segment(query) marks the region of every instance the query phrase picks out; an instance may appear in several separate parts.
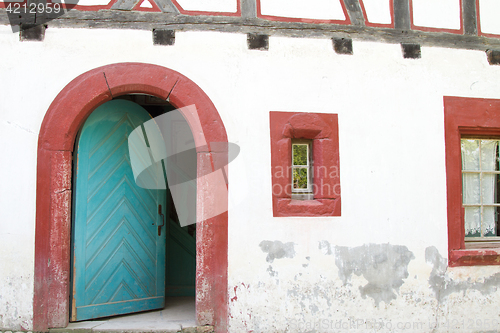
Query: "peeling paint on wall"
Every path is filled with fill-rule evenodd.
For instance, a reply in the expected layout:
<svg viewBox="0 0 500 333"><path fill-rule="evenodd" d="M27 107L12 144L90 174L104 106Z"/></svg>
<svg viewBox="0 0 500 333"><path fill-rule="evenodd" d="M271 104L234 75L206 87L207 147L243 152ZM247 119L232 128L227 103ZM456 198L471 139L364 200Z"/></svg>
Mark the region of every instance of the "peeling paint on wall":
<svg viewBox="0 0 500 333"><path fill-rule="evenodd" d="M470 277L465 281L453 281L447 273L447 259L442 257L436 247L432 246L426 248L425 253L426 262L432 264L432 270L429 279L430 286L434 293L434 294L439 301L445 300L450 294L455 293L464 292L468 290L474 290L478 291L484 295L495 293L500 285L500 273L494 274L479 281L473 281Z"/></svg>
<svg viewBox="0 0 500 333"><path fill-rule="evenodd" d="M32 320L29 311L32 311L32 298L26 297L22 297L31 291L30 286L32 283L32 276L15 276L11 277L7 277L0 285L0 331L3 329L20 330L24 331L32 329ZM25 310L27 307L28 311Z"/></svg>
<svg viewBox="0 0 500 333"><path fill-rule="evenodd" d="M411 260L415 258L413 254L406 246L386 244L367 244L354 248L335 246L335 263L339 270L339 278L343 281L344 285L349 283L352 273L358 276L362 276L369 282L364 286L360 287L361 296L365 299L367 295L373 299L377 307L381 301L388 303L392 300L397 298L397 292L408 276L408 265ZM330 244L326 241L321 241L318 246L325 254L332 253Z"/></svg>
<svg viewBox="0 0 500 333"><path fill-rule="evenodd" d="M267 262L271 263L275 260L273 259L291 258L295 257L294 242L283 243L280 241L274 241L263 240L259 245L262 251L268 254L266 258Z"/></svg>

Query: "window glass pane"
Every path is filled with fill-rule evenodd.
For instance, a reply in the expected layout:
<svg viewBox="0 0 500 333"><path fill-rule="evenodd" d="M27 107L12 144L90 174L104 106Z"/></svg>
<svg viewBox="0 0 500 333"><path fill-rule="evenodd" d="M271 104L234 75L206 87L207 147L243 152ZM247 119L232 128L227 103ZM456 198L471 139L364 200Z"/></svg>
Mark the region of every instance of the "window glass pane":
<svg viewBox="0 0 500 333"><path fill-rule="evenodd" d="M308 159L308 145L306 144L293 144L293 165L297 165L304 166L308 165L307 161Z"/></svg>
<svg viewBox="0 0 500 333"><path fill-rule="evenodd" d="M468 237L480 237L481 226L480 219L480 208L478 207L465 207L465 236Z"/></svg>
<svg viewBox="0 0 500 333"><path fill-rule="evenodd" d="M481 192L483 198L483 204L489 204L498 203L498 175L494 174L483 173Z"/></svg>
<svg viewBox="0 0 500 333"><path fill-rule="evenodd" d="M497 213L498 207L483 207L483 216L484 232L484 236L496 236L497 234L497 218L498 214Z"/></svg>
<svg viewBox="0 0 500 333"><path fill-rule="evenodd" d="M308 171L307 168L294 168L293 171L293 188L296 189L307 189L308 187L308 174L307 176Z"/></svg>
<svg viewBox="0 0 500 333"><path fill-rule="evenodd" d="M462 184L463 191L463 204L480 204L480 177L479 173L463 173L463 186Z"/></svg>
<svg viewBox="0 0 500 333"><path fill-rule="evenodd" d="M479 140L467 139L461 139L462 162L462 170L479 170Z"/></svg>
<svg viewBox="0 0 500 333"><path fill-rule="evenodd" d="M498 141L494 140L481 140L481 170L486 171L498 171L497 155L497 151Z"/></svg>
<svg viewBox="0 0 500 333"><path fill-rule="evenodd" d="M500 207L490 206L494 204L500 204L500 175L493 172L499 171L499 141L488 139L461 139L462 164L463 200L464 205L478 205L471 207L464 207L465 216L464 217L466 237L493 237L497 236L498 230L498 219Z"/></svg>

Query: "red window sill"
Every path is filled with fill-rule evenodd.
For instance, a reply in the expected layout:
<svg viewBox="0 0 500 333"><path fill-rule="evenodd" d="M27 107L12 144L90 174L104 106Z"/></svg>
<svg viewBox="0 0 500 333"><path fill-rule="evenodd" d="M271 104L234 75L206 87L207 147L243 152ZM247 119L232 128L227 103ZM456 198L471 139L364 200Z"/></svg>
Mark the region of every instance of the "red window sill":
<svg viewBox="0 0 500 333"><path fill-rule="evenodd" d="M488 248L484 249L469 249L451 250L449 257L449 267L467 266L488 265L500 265L500 248Z"/></svg>
<svg viewBox="0 0 500 333"><path fill-rule="evenodd" d="M301 216L302 217L331 216L340 216L340 198L334 199L325 199L303 200L294 200L287 198L275 198L275 217Z"/></svg>

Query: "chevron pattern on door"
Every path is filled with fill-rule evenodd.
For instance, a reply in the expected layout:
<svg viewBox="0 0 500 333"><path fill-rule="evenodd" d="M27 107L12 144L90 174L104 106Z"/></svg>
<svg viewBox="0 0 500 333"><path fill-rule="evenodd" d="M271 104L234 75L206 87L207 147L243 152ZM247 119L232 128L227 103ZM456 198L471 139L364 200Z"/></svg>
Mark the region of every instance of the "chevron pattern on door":
<svg viewBox="0 0 500 333"><path fill-rule="evenodd" d="M76 149L77 157L75 168L75 186L73 216L73 294L71 319L75 321L161 308L164 306L165 285L165 232L158 236L158 225L162 223L162 218L158 213L158 205L165 206L166 190L150 190L139 187L135 183L130 162L127 139L132 130L151 119L147 111L133 102L122 100L113 100L102 105L95 110L86 121L81 131Z"/></svg>

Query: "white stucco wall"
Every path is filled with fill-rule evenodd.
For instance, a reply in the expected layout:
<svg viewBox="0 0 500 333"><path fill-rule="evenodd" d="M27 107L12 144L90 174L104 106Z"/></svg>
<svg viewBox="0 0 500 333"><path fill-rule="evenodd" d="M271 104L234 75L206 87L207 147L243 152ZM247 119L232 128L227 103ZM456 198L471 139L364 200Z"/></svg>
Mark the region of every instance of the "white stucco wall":
<svg viewBox="0 0 500 333"><path fill-rule="evenodd" d="M439 299L429 281L439 270L439 255L447 259L446 185L443 110L443 95L489 98L500 98L498 78L500 67L488 65L484 52L423 47L421 60L403 59L400 45L353 41L354 55L336 55L329 39L299 39L271 37L269 51L247 50L246 35L211 32L176 32L175 46L153 46L149 31L64 29L48 28L44 42L20 42L8 27L0 27L0 49L3 53L0 68L0 149L2 161L0 165L0 328L20 330L32 328L32 315L35 209L36 153L38 132L48 106L62 88L81 73L106 64L130 61L153 63L179 71L198 84L210 97L220 113L230 141L241 146L240 156L229 166L230 198L240 202L229 211L229 288L231 332L303 332L319 328L310 325L327 325L324 331L334 331L336 323L356 322L360 331L368 323L390 325L418 323L415 332L430 331L436 321L458 319L466 325L474 319L473 329L479 331L476 320L496 319L500 294L486 285L500 269L496 267L448 268L445 277L452 284ZM326 218L272 218L269 111L296 111L339 114L340 166L342 193L342 216ZM408 265L397 263L394 270L373 276L366 269L364 260L344 256L351 250L361 254L384 252L407 255ZM287 244L294 249L284 258L266 259L269 254L262 250L262 241ZM357 269L358 275L339 268L335 261ZM476 280L485 287L472 288L470 284ZM385 285L385 292L369 289Z"/></svg>
<svg viewBox="0 0 500 333"><path fill-rule="evenodd" d="M429 0L413 0L412 3L413 23L417 26L437 28L453 29L458 30L461 26L461 2L456 0L441 0L437 1Z"/></svg>
<svg viewBox="0 0 500 333"><path fill-rule="evenodd" d="M485 33L494 34L500 34L500 24L497 18L500 13L500 5L498 2L491 0L479 0L479 6L480 24L481 32Z"/></svg>
<svg viewBox="0 0 500 333"><path fill-rule="evenodd" d="M392 22L391 9L391 4L390 0L361 0L360 3L362 3L366 13L366 18L370 23L374 23L389 24Z"/></svg>
<svg viewBox="0 0 500 333"><path fill-rule="evenodd" d="M324 0L315 0L306 2L298 0L260 0L261 12L264 15L280 16L284 17L313 19L330 20L345 20L345 15L340 1L336 0L332 1Z"/></svg>
<svg viewBox="0 0 500 333"><path fill-rule="evenodd" d="M237 0L218 0L214 1L192 0L179 0L178 3L184 10L208 11L217 12L237 12Z"/></svg>

